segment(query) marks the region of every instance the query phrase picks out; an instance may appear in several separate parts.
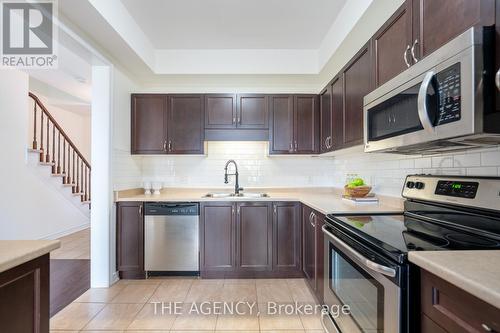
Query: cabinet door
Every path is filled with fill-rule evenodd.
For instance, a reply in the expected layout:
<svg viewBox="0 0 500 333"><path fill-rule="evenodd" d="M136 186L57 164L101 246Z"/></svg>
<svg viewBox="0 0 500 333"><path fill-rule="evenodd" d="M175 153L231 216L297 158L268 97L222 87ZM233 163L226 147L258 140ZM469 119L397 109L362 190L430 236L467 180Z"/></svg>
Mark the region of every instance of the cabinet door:
<svg viewBox="0 0 500 333"><path fill-rule="evenodd" d="M237 127L241 128L256 129L268 129L268 122L269 118L268 113L268 101L266 95L256 94L237 94Z"/></svg>
<svg viewBox="0 0 500 333"><path fill-rule="evenodd" d="M322 228L325 222L325 216L314 210L314 215L313 219L316 226L316 265L316 296L322 305L323 300L324 282L324 236Z"/></svg>
<svg viewBox="0 0 500 333"><path fill-rule="evenodd" d="M267 202L245 202L237 204L237 266L240 271L254 271L271 270L272 266L272 228L271 203Z"/></svg>
<svg viewBox="0 0 500 333"><path fill-rule="evenodd" d="M117 269L120 273L120 278L141 279L145 277L144 266L144 227L143 202L118 202L117 207Z"/></svg>
<svg viewBox="0 0 500 333"><path fill-rule="evenodd" d="M166 95L154 94L133 94L131 97L131 148L132 154L157 154L166 153L166 109Z"/></svg>
<svg viewBox="0 0 500 333"><path fill-rule="evenodd" d="M418 22L420 22L419 34L416 34L415 39L418 39L420 46L420 54L424 57L428 55L443 45L469 28L475 25L489 26L494 24L495 16L495 0L412 0L416 2L416 6L419 10ZM414 21L418 18L414 16Z"/></svg>
<svg viewBox="0 0 500 333"><path fill-rule="evenodd" d="M236 95L232 94L209 94L205 96L205 128L217 129L232 128L236 128Z"/></svg>
<svg viewBox="0 0 500 333"><path fill-rule="evenodd" d="M235 221L235 205L230 202L209 202L201 204L200 249L201 247L201 271L234 271L236 261L235 252L235 238L236 234Z"/></svg>
<svg viewBox="0 0 500 333"><path fill-rule="evenodd" d="M366 45L348 65L344 72L344 147L353 146L363 143L363 99L372 89L372 69L369 45Z"/></svg>
<svg viewBox="0 0 500 333"><path fill-rule="evenodd" d="M302 256L303 260L303 271L308 282L313 290L316 290L316 228L312 216L313 210L307 206L303 205L302 208L302 218L303 240L303 244L302 246L303 252Z"/></svg>
<svg viewBox="0 0 500 333"><path fill-rule="evenodd" d="M273 206L273 269L276 271L300 271L301 267L301 239L300 234L301 227L300 208L300 204L295 202L275 202Z"/></svg>
<svg viewBox="0 0 500 333"><path fill-rule="evenodd" d="M319 114L318 95L298 95L294 97L294 141L295 153L300 154L313 154L319 152Z"/></svg>
<svg viewBox="0 0 500 333"><path fill-rule="evenodd" d="M203 95L169 95L168 98L167 112L168 116L167 122L168 126L168 138L167 149L169 154L202 154L204 150L204 131L203 120L204 116L203 107Z"/></svg>
<svg viewBox="0 0 500 333"><path fill-rule="evenodd" d="M334 150L342 148L344 144L344 94L343 75L338 76L340 77L335 78L331 86L332 88L332 145Z"/></svg>
<svg viewBox="0 0 500 333"><path fill-rule="evenodd" d="M405 56L408 64L412 63L411 51L407 48L412 46L412 0L407 0L396 12L382 27L372 38L374 51L375 71L375 81L377 87L388 81L407 68L408 66L405 60Z"/></svg>
<svg viewBox="0 0 500 333"><path fill-rule="evenodd" d="M293 108L293 96L289 95L269 96L270 114L270 154L288 154L293 153L293 114L294 116Z"/></svg>
<svg viewBox="0 0 500 333"><path fill-rule="evenodd" d="M323 153L331 151L332 131L332 100L331 85L329 84L320 94L320 152Z"/></svg>

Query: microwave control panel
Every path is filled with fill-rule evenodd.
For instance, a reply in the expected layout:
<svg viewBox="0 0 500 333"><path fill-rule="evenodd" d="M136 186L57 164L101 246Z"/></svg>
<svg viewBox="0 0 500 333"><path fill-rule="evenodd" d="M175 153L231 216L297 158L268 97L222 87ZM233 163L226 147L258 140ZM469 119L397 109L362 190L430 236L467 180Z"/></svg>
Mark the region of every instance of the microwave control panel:
<svg viewBox="0 0 500 333"><path fill-rule="evenodd" d="M461 88L460 63L457 63L436 74L438 95L439 97L439 111L437 119L437 125L440 125L460 120L461 116Z"/></svg>

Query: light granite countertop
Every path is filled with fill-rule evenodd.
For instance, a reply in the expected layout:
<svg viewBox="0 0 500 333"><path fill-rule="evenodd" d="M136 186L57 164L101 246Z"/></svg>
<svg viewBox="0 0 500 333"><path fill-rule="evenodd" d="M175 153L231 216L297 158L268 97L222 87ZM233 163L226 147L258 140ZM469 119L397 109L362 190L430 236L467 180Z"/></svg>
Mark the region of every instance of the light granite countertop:
<svg viewBox="0 0 500 333"><path fill-rule="evenodd" d="M269 197L258 198L242 197L208 198L203 196L210 192L232 192L227 188L223 189L183 188L167 188L162 190L160 195L144 195L140 189L128 190L115 192L115 201L166 202L178 202L182 201L193 202L220 201L299 201L308 206L323 214L329 214L334 213L338 214L347 213L368 213L366 212L380 213L384 212L391 213L403 212L403 200L400 198L379 196L379 203L371 204L354 204L342 199L342 190L331 188L251 188L245 189L245 192L262 192L267 193Z"/></svg>
<svg viewBox="0 0 500 333"><path fill-rule="evenodd" d="M462 289L482 300L500 309L500 251L489 250L491 251L417 251L409 252L409 260L429 272Z"/></svg>
<svg viewBox="0 0 500 333"><path fill-rule="evenodd" d="M60 240L0 240L0 273L3 272L46 254L60 247Z"/></svg>

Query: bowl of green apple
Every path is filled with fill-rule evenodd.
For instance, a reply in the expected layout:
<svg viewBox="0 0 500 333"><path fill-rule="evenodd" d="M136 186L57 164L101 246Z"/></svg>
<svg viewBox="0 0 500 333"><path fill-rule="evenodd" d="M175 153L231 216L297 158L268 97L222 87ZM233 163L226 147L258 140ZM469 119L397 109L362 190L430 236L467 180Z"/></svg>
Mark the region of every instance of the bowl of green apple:
<svg viewBox="0 0 500 333"><path fill-rule="evenodd" d="M370 192L372 188L372 187L366 184L362 178L355 178L346 185L344 187L344 191L346 196L356 198L361 198L367 196Z"/></svg>

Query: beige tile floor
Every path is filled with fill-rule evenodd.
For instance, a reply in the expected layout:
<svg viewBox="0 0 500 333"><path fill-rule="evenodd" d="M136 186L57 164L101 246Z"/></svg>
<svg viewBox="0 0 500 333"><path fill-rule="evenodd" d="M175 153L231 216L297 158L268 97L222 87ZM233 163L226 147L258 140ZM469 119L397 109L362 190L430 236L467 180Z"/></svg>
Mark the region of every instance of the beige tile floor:
<svg viewBox="0 0 500 333"><path fill-rule="evenodd" d="M85 332L157 333L235 332L242 333L248 332L283 333L319 333L323 332L318 314L285 313L275 314L268 312L269 306L273 309L278 307L292 309L295 302L302 305L306 304L315 305L315 300L303 279L250 279L202 280L194 278L167 278L143 280L121 280L110 288L91 289L51 319L51 333ZM203 314L197 312L213 310L222 304L235 306L238 302L249 302L250 305L240 304L240 314L220 313ZM162 315L160 303L155 314L155 302L162 302L166 306L171 302L179 302L170 304L171 308L178 306L178 314L166 310Z"/></svg>
<svg viewBox="0 0 500 333"><path fill-rule="evenodd" d="M60 238L59 239L61 242L61 247L50 253L51 259L90 259L90 228L82 230Z"/></svg>

